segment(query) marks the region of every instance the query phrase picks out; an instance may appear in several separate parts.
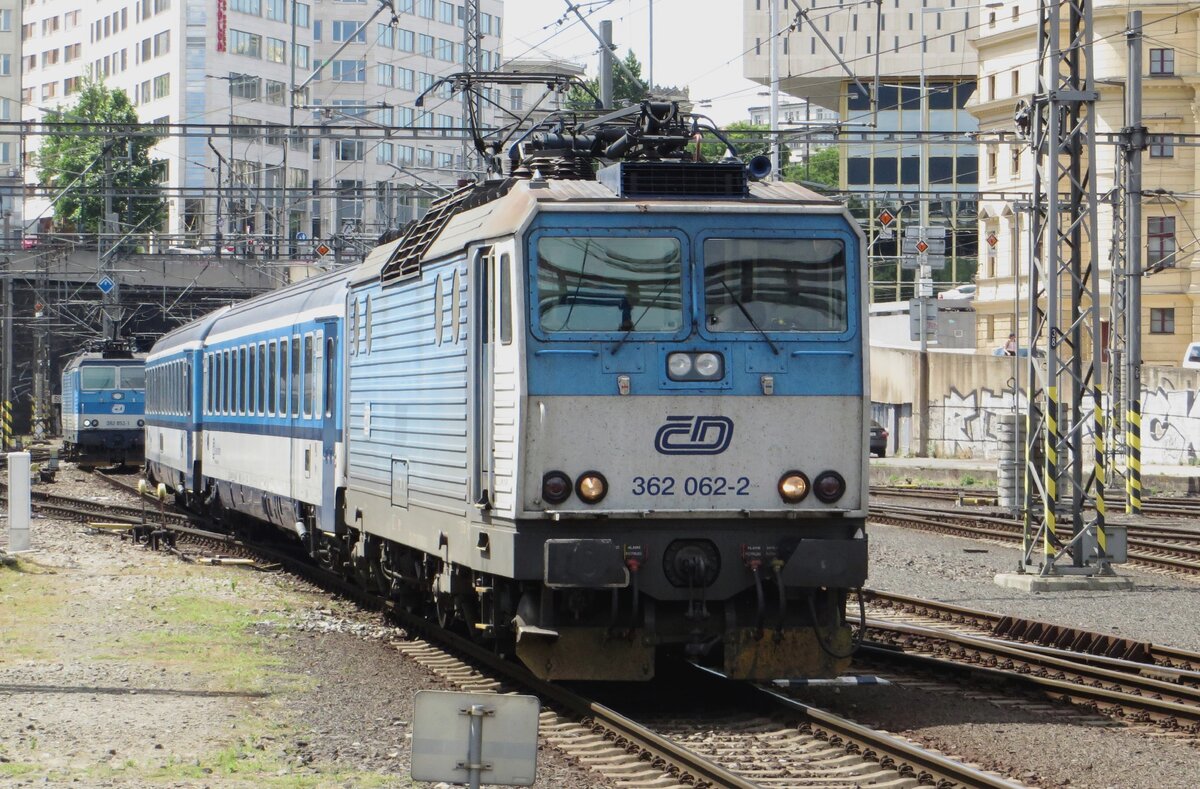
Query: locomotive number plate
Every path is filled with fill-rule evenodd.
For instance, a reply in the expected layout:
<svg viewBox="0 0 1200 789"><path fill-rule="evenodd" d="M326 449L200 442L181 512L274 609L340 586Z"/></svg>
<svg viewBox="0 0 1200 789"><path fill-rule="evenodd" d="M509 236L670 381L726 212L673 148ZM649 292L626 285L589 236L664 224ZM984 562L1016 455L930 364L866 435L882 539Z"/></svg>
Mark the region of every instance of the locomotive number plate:
<svg viewBox="0 0 1200 789"><path fill-rule="evenodd" d="M650 496L654 497L679 495L688 496L749 496L752 485L750 478L743 476L738 477L708 476L678 478L671 476L637 476L633 478L631 492L634 496Z"/></svg>

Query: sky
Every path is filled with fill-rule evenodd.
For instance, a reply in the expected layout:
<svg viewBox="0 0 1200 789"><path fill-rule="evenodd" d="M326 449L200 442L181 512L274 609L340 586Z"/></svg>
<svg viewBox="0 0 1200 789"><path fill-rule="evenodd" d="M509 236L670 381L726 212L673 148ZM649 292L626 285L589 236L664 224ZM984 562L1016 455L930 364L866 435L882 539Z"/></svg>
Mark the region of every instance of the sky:
<svg viewBox="0 0 1200 789"><path fill-rule="evenodd" d="M692 100L712 99L712 108L696 108L722 125L749 118L748 107L767 103L768 98L757 95L763 88L741 76L743 0L611 0L574 0L595 30L603 18L613 21L613 41L621 57L631 48L643 65L643 76L649 76L649 6L653 2L654 37L653 78L656 85L689 87ZM598 43L568 8L567 0L506 0L504 4L505 27L503 33L505 58L561 58L586 65L589 77L596 75Z"/></svg>

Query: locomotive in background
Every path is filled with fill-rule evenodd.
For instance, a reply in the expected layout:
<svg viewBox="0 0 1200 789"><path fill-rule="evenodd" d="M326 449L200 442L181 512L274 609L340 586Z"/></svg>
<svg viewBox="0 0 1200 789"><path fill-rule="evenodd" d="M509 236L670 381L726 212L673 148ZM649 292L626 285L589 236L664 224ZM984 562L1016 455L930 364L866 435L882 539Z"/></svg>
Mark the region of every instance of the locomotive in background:
<svg viewBox="0 0 1200 789"><path fill-rule="evenodd" d="M84 464L105 463L138 465L142 462L144 437L145 393L144 355L136 353L124 342L107 341L73 358L64 368L61 381L61 417L64 457Z"/></svg>
<svg viewBox="0 0 1200 789"><path fill-rule="evenodd" d="M354 269L337 271L223 310L163 337L148 356L147 474L189 505L241 523L271 524L294 535L319 562L517 657L539 676L557 679L650 679L659 653L674 652L742 678L833 676L847 668L851 647L845 597L865 581L868 430L865 259L863 236L844 207L792 183L755 182L763 163L703 162L688 147L699 133L718 133L670 103L649 103L585 123L552 118L512 148L509 176L459 189Z"/></svg>

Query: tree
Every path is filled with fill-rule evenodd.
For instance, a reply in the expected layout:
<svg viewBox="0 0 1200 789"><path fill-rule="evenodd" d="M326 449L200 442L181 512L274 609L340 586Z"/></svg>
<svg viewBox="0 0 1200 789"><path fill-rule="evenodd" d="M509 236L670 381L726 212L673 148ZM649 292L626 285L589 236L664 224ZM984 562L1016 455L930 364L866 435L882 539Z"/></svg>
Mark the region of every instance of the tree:
<svg viewBox="0 0 1200 789"><path fill-rule="evenodd" d="M838 148L834 146L821 149L811 154L807 161L788 166L784 172L784 179L788 181L822 184L831 188L838 188L840 184L840 157Z"/></svg>
<svg viewBox="0 0 1200 789"><path fill-rule="evenodd" d="M637 78L636 82L630 80L625 71L614 61L612 68L613 76L613 108L640 104L647 94L647 89L642 80L642 65L630 48L623 61L627 69ZM568 95L567 106L574 110L592 110L596 108L596 102L591 95L580 89L574 87ZM600 97L599 78L598 76L586 82L596 96Z"/></svg>
<svg viewBox="0 0 1200 789"><path fill-rule="evenodd" d="M157 229L166 218L166 202L159 194L160 165L150 160L149 151L160 137L114 133L94 126L77 131L57 131L44 138L38 154L39 178L58 198L54 205L54 218L60 227L83 233L98 233L105 208L106 160L111 173L112 207L122 232L145 232ZM136 126L139 122L137 113L124 90L110 88L88 76L74 106L48 111L46 123L114 124Z"/></svg>
<svg viewBox="0 0 1200 789"><path fill-rule="evenodd" d="M769 126L762 124L756 124L746 121L739 121L730 124L722 130L723 134L736 149L737 156L741 161L747 162L756 155L770 156ZM724 158L727 150L725 145L711 136L705 138L713 141L703 143L701 147L702 157L707 161L718 161ZM781 168L789 162L789 152L786 145L780 144L780 158Z"/></svg>

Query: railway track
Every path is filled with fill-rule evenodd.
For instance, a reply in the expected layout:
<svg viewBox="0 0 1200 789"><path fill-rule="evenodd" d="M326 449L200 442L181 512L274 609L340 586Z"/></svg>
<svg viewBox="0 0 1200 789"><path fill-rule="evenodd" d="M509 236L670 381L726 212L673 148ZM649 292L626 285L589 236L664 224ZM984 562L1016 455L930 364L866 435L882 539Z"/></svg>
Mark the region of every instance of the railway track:
<svg viewBox="0 0 1200 789"><path fill-rule="evenodd" d="M774 690L732 680L688 665L670 674L684 679L687 700L705 699L705 709L672 716L656 703L653 714L627 714L567 686L539 681L522 667L465 638L444 631L314 565L283 546L251 544L203 525L199 519L176 513L166 505L167 526L176 538L163 546L190 561L206 551L234 557L254 557L258 567L282 567L323 588L373 609L385 610L416 638L397 649L465 689L505 692L520 689L543 698L542 730L550 743L627 787L752 787L857 786L1020 787L1009 780L789 698ZM93 517L109 507L112 522L140 517L141 507L78 501L72 510ZM96 474L115 487L137 496L136 486L119 477ZM645 685L624 689L625 700L646 697ZM35 502L39 508L65 506L66 496ZM159 517L157 505L146 508L151 522ZM714 710L713 699L728 701Z"/></svg>
<svg viewBox="0 0 1200 789"><path fill-rule="evenodd" d="M956 536L990 540L1010 544L1022 542L1023 526L1019 521L1008 518L909 506L871 504L870 521ZM1135 526L1128 530L1128 558L1130 563L1181 574L1200 575L1200 534L1193 540L1177 533L1151 529L1144 531Z"/></svg>
<svg viewBox="0 0 1200 789"><path fill-rule="evenodd" d="M870 495L874 497L913 499L925 501L950 501L972 505L996 505L997 495L993 489L955 487L913 486L870 486ZM1171 496L1145 496L1142 501L1143 515L1167 517L1200 517L1200 499ZM1115 497L1112 501L1106 500L1110 512L1122 511L1124 504L1124 497Z"/></svg>

